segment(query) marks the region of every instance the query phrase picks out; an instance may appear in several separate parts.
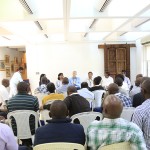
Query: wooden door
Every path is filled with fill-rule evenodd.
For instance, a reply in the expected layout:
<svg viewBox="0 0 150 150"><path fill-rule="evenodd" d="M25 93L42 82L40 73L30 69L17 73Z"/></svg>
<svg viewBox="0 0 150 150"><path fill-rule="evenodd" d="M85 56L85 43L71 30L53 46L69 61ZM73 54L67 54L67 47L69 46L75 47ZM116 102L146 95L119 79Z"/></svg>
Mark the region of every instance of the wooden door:
<svg viewBox="0 0 150 150"><path fill-rule="evenodd" d="M105 69L104 67L105 70L103 71L108 72L106 71L110 72L110 73L113 78L117 75L115 74L119 74L123 71L121 70L126 70L128 78L129 76L130 78L130 46L126 44L115 44L113 45L104 45L104 59L105 63L104 61L105 67L104 65Z"/></svg>

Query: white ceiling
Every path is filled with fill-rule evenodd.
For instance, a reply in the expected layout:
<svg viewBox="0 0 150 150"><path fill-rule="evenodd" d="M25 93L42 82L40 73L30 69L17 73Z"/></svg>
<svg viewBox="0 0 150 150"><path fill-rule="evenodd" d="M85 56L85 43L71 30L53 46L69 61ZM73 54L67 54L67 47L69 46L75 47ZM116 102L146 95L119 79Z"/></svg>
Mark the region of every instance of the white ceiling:
<svg viewBox="0 0 150 150"><path fill-rule="evenodd" d="M110 2L104 10L103 12L99 12L100 8L100 4L107 0L0 0L0 46L7 45L24 45L28 43L51 42L100 42L135 42L135 40L150 34L150 0L110 0ZM30 8L30 13L22 6L21 1L26 1L26 2ZM42 28L41 30L37 25L37 20Z"/></svg>

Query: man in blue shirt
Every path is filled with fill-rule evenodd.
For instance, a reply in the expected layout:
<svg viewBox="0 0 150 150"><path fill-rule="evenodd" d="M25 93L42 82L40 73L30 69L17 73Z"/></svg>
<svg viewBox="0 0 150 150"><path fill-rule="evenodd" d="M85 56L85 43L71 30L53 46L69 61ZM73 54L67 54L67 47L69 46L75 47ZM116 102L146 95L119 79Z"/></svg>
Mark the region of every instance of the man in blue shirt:
<svg viewBox="0 0 150 150"><path fill-rule="evenodd" d="M77 77L77 71L73 71L73 75L69 80L69 84L74 86L78 89L77 90L81 88L81 84L80 79L81 78Z"/></svg>

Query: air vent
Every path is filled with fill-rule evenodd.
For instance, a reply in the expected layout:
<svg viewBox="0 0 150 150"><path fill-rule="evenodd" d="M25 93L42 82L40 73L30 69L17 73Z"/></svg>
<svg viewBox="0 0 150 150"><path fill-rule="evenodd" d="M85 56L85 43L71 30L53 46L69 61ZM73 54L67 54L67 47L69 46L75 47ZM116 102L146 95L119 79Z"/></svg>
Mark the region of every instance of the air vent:
<svg viewBox="0 0 150 150"><path fill-rule="evenodd" d="M104 11L111 1L112 0L97 0L96 6L96 10L97 8L99 12L104 12Z"/></svg>
<svg viewBox="0 0 150 150"><path fill-rule="evenodd" d="M33 13L29 6L25 0L19 0L22 5L26 11L30 14L34 14Z"/></svg>

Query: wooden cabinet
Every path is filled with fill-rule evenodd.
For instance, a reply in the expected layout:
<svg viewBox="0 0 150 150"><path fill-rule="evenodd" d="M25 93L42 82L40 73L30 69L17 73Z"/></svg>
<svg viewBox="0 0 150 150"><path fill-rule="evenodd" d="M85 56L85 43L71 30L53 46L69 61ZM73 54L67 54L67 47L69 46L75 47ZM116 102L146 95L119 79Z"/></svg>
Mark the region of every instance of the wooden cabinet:
<svg viewBox="0 0 150 150"><path fill-rule="evenodd" d="M130 78L130 45L126 44L113 44L109 45L104 45L104 71L107 72L107 71L110 72L111 76L114 77L115 77L116 74L120 74L122 70L126 70L128 78L129 76Z"/></svg>

